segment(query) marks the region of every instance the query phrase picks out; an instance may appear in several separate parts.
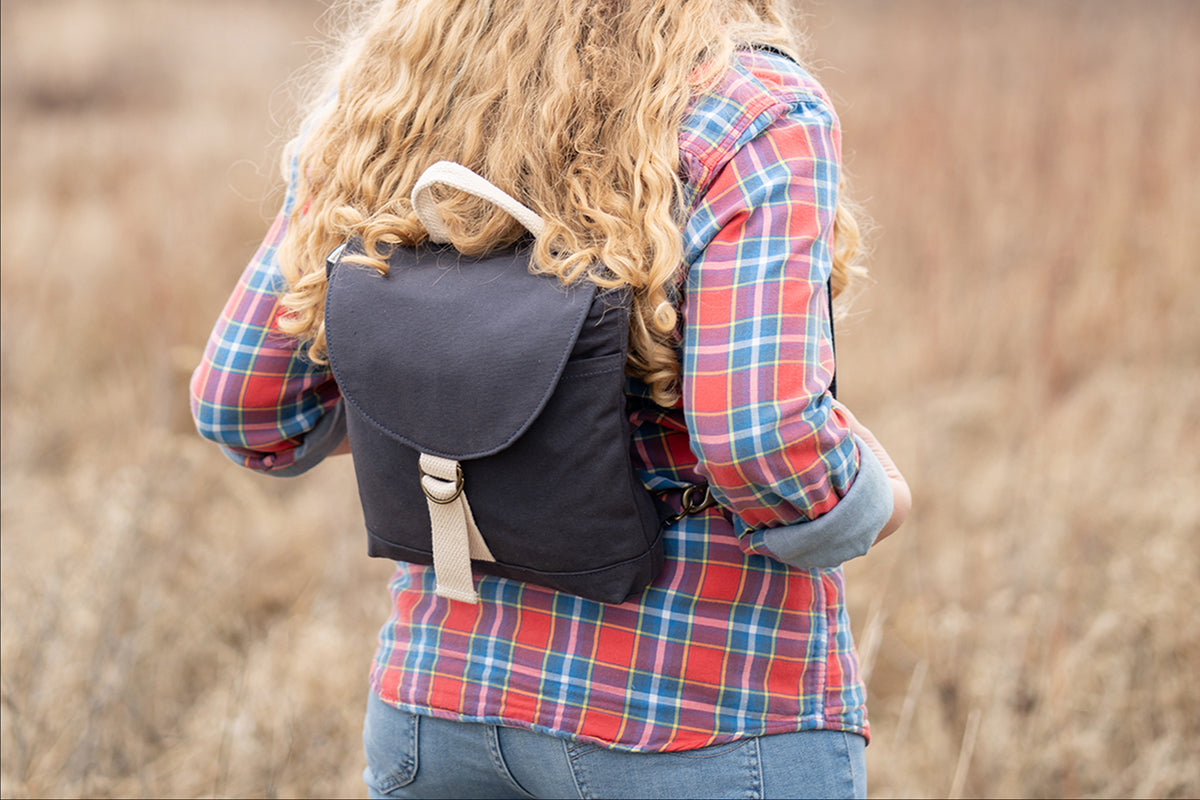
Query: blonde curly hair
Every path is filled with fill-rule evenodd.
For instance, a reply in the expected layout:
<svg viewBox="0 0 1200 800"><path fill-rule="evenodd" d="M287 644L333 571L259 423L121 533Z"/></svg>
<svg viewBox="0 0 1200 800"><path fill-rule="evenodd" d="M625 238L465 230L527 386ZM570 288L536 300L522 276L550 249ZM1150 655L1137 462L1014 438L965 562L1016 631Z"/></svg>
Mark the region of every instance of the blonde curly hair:
<svg viewBox="0 0 1200 800"><path fill-rule="evenodd" d="M307 343L311 360L324 362L325 255L348 237L361 237L366 254L361 261L385 273L389 248L415 245L428 238L408 198L423 169L444 158L467 165L540 214L547 223L534 251L534 269L568 282L586 278L602 287L629 286L634 297L627 373L644 381L658 404L671 405L678 399L677 314L671 297L681 258L682 195L677 134L692 96L720 77L738 43L765 43L797 56L801 45L772 0L388 0L378 4L347 48L323 93L334 98L313 114L285 156L285 170L296 169L297 199L278 257L288 283L280 328ZM525 234L520 224L491 204L461 192L434 193L454 247L473 256L509 245ZM859 242L854 216L843 201L836 212L833 288L839 294L859 270L851 264Z"/></svg>

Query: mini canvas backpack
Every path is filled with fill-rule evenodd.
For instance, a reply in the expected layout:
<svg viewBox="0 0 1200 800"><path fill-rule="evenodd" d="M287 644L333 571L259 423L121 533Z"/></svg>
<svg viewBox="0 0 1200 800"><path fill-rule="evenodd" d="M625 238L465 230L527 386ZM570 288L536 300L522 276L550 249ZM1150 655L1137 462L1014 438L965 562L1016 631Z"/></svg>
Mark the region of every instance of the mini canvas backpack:
<svg viewBox="0 0 1200 800"><path fill-rule="evenodd" d="M477 603L472 571L521 580L605 603L619 603L644 590L663 564L662 532L668 511L642 484L633 467L624 387L630 310L627 290L600 291L587 279L565 286L556 278L529 272L532 246L527 242L480 258L466 257L447 244L448 237L429 190L439 183L479 196L508 211L536 237L542 230L541 218L474 172L451 162L438 162L423 174L412 191L414 208L429 234L428 245L392 248L386 275L350 260L362 247L352 239L329 258L325 319L329 360L346 405L347 428L372 556L433 565L440 596ZM688 499L692 512L705 505Z"/></svg>

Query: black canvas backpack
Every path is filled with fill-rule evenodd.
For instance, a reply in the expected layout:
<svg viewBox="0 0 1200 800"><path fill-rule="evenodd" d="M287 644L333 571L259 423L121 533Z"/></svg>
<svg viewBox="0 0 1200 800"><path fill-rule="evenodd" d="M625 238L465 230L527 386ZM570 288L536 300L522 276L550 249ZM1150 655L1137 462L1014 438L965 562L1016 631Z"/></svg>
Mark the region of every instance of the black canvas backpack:
<svg viewBox="0 0 1200 800"><path fill-rule="evenodd" d="M529 273L529 243L478 258L464 257L450 245L429 189L439 182L488 199L512 214L537 236L542 223L535 213L462 165L439 161L422 175L413 191L414 207L430 235L430 245L393 248L387 274L352 262L361 245L353 240L329 256L325 321L329 360L346 404L347 427L372 556L434 565L438 595L477 603L472 571L505 576L608 603L620 603L644 589L662 567L665 510L643 486L633 468L624 388L630 305L626 291L600 291L586 279L565 287L556 278Z"/></svg>

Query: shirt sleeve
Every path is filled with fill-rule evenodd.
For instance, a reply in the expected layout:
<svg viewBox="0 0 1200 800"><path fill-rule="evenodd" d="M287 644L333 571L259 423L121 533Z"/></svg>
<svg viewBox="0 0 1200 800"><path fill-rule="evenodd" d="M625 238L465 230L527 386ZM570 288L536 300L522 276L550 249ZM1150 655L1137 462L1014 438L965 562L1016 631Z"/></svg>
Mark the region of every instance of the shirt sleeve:
<svg viewBox="0 0 1200 800"><path fill-rule="evenodd" d="M835 367L825 288L832 265L831 243L840 174L837 120L828 108L816 99L793 105L741 148L713 179L685 228L685 264L689 265L685 284L682 380L684 412L699 469L722 504L732 511L744 550L796 563L780 553L790 545L762 532L801 526L832 511L855 483L870 450L858 447L844 420L835 411L829 389ZM868 546L884 523L876 509L858 525ZM885 478L863 491L878 505L880 491L888 490ZM842 536L850 508L842 510L839 531L822 531L822 537ZM804 562L804 567L836 565Z"/></svg>
<svg viewBox="0 0 1200 800"><path fill-rule="evenodd" d="M279 331L280 297L287 285L278 265L278 247L283 240L294 201L294 192L290 182L284 205L229 298L210 335L202 359L191 378L191 410L199 434L219 444L230 459L250 469L285 477L305 471L334 449L345 436L340 403L340 393L328 366L316 364L307 359L297 341Z"/></svg>

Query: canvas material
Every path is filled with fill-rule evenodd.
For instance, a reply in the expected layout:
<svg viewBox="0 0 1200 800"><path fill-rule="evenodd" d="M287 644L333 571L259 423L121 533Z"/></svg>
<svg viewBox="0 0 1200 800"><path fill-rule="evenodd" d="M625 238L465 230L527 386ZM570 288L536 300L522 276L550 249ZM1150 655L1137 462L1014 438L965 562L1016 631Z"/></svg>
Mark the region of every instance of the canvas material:
<svg viewBox="0 0 1200 800"><path fill-rule="evenodd" d="M431 519L416 467L421 451L459 460L474 518L496 562L473 561L476 571L529 581L603 602L620 602L646 586L662 565L661 518L657 505L636 476L629 451L630 429L625 411L624 374L629 318L628 300L621 292L598 294L589 282L565 291L556 279L528 273L528 248L518 247L481 258L467 258L448 247L396 248L387 275L343 261L355 243L331 266L326 305L326 331L331 364L346 402L347 425L372 556L432 564Z"/></svg>

